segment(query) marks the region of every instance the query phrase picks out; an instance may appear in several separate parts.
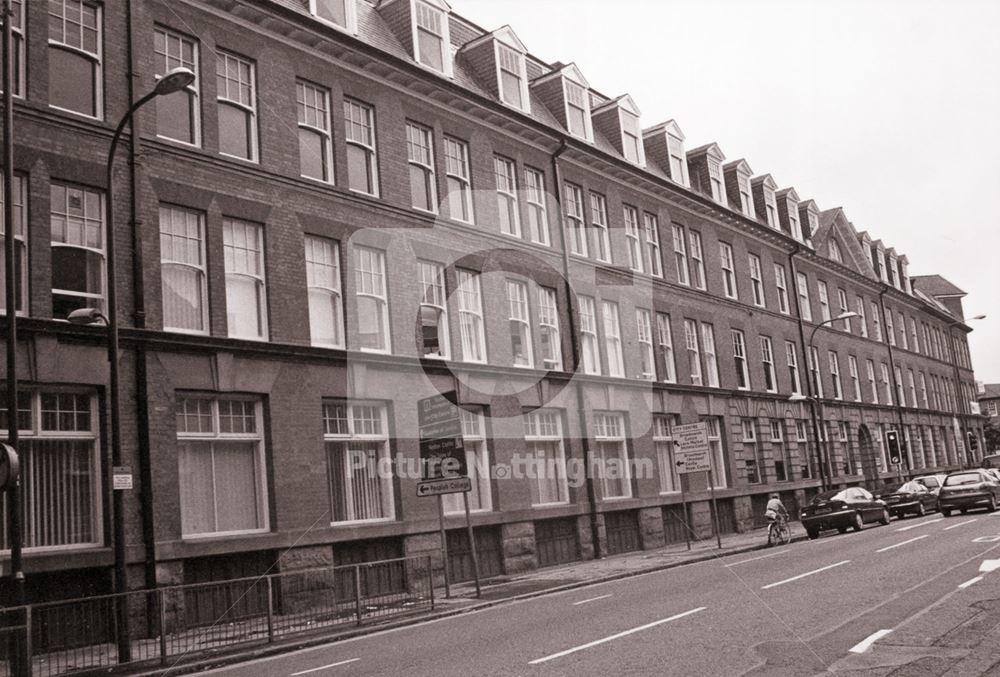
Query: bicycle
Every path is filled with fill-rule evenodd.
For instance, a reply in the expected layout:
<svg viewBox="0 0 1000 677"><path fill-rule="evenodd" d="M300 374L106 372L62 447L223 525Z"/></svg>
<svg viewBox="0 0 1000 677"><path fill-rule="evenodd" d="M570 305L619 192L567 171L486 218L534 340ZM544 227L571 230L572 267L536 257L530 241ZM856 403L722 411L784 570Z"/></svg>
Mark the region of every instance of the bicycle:
<svg viewBox="0 0 1000 677"><path fill-rule="evenodd" d="M790 526L786 518L779 514L770 523L768 527L768 547L777 544L783 545L789 543L791 536Z"/></svg>

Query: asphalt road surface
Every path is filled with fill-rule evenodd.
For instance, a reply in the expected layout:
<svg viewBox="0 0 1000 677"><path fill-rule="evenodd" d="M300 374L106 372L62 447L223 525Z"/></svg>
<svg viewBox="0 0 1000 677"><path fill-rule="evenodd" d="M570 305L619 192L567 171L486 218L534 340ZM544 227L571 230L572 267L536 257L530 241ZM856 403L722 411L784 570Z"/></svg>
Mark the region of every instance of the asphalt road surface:
<svg viewBox="0 0 1000 677"><path fill-rule="evenodd" d="M978 512L944 519L938 513L917 519L894 520L889 526L867 526L861 533L831 534L816 540L714 560L540 597L203 673L239 677L350 677L366 675L402 675L444 677L497 676L726 675L811 675L823 672L846 657L872 650L884 635L915 617L933 618L935 603L949 595L967 596L969 604L996 594L1000 570L976 580L983 560L1000 558L1000 515Z"/></svg>

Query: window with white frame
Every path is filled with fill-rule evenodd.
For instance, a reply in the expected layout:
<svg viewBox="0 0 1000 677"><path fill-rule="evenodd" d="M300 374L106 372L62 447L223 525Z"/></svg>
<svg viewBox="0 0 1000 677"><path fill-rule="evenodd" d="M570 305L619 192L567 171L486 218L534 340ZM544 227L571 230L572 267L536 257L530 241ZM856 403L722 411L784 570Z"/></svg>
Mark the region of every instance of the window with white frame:
<svg viewBox="0 0 1000 677"><path fill-rule="evenodd" d="M797 351L795 343L791 341L785 341L786 364L788 369L792 394L802 395L801 379L797 357Z"/></svg>
<svg viewBox="0 0 1000 677"><path fill-rule="evenodd" d="M417 261L420 290L420 308L419 313L421 330L420 337L420 354L425 357L446 359L450 357L450 347L449 324L447 312L447 296L445 282L444 267L438 263L426 261Z"/></svg>
<svg viewBox="0 0 1000 677"><path fill-rule="evenodd" d="M838 289L838 297L840 310L840 314L842 315L850 312L847 292L843 289ZM850 333L852 329L851 324L851 318L845 318L843 321L843 327L846 332Z"/></svg>
<svg viewBox="0 0 1000 677"><path fill-rule="evenodd" d="M777 392L777 383L774 362L772 338L765 336L760 336L760 344L765 382L765 390L768 392Z"/></svg>
<svg viewBox="0 0 1000 677"><path fill-rule="evenodd" d="M467 467L472 489L466 493L470 512L487 512L492 510L492 495L490 483L490 460L485 425L485 416L481 407L473 410L461 409L460 413L463 443ZM462 493L444 495L444 513L455 514L464 512L464 501Z"/></svg>
<svg viewBox="0 0 1000 677"><path fill-rule="evenodd" d="M793 237L799 241L803 241L803 232L794 208L789 209L788 216ZM815 234L815 230L814 215L810 212L809 217L810 232Z"/></svg>
<svg viewBox="0 0 1000 677"><path fill-rule="evenodd" d="M449 19L446 13L439 8L428 3L418 0L414 3L415 19L413 26L415 53L416 60L421 64L451 77L452 71L449 30Z"/></svg>
<svg viewBox="0 0 1000 677"><path fill-rule="evenodd" d="M779 419L773 419L769 421L769 427L772 456L774 460L775 478L778 481L789 481L793 479L792 472L792 465L788 447L785 443L784 434L784 422Z"/></svg>
<svg viewBox="0 0 1000 677"><path fill-rule="evenodd" d="M692 385L697 385L699 386L703 384L702 370L697 323L693 320L685 319L684 322L685 338L685 342L688 358L690 377Z"/></svg>
<svg viewBox="0 0 1000 677"><path fill-rule="evenodd" d="M664 381L669 382L676 382L676 372L670 318L669 314L661 313L656 313L657 329L657 338L662 357L664 368L662 372Z"/></svg>
<svg viewBox="0 0 1000 677"><path fill-rule="evenodd" d="M884 399L885 403L891 406L893 403L893 399L890 381L889 370L888 365L883 361L880 366L881 368L881 379L883 390Z"/></svg>
<svg viewBox="0 0 1000 677"><path fill-rule="evenodd" d="M508 308L508 315L511 344L512 365L518 367L530 367L534 366L530 314L527 284L521 281L507 279L505 285Z"/></svg>
<svg viewBox="0 0 1000 677"><path fill-rule="evenodd" d="M828 360L833 386L833 398L839 400L843 399L843 392L839 366L839 358L837 353L833 351L828 351Z"/></svg>
<svg viewBox="0 0 1000 677"><path fill-rule="evenodd" d="M356 32L356 12L354 0L309 0L309 10L312 15L326 22L353 33Z"/></svg>
<svg viewBox="0 0 1000 677"><path fill-rule="evenodd" d="M268 529L267 491L261 403L257 398L179 394L176 403L176 414L181 523L183 537L201 537L263 532Z"/></svg>
<svg viewBox="0 0 1000 677"><path fill-rule="evenodd" d="M828 250L830 259L841 264L843 262L843 258L840 246L836 239L831 237L828 244Z"/></svg>
<svg viewBox="0 0 1000 677"><path fill-rule="evenodd" d="M621 338L619 312L618 304L610 301L602 301L602 311L605 349L609 376L625 377L623 352Z"/></svg>
<svg viewBox="0 0 1000 677"><path fill-rule="evenodd" d="M469 270L459 269L456 274L457 280L458 315L461 339L461 359L466 362L485 363L487 359L483 310L480 278L479 274Z"/></svg>
<svg viewBox="0 0 1000 677"><path fill-rule="evenodd" d="M640 240L638 217L638 211L633 207L628 205L624 205L623 210L623 216L625 227L625 231L629 261L629 265L632 270L639 272L644 272L644 265Z"/></svg>
<svg viewBox="0 0 1000 677"><path fill-rule="evenodd" d="M608 220L605 197L599 193L590 192L591 222L594 234L594 255L600 261L610 264L612 260L608 227Z"/></svg>
<svg viewBox="0 0 1000 677"><path fill-rule="evenodd" d="M333 169L332 144L329 89L301 80L296 80L296 100L297 104L300 168L300 174L305 177L328 183L334 182Z"/></svg>
<svg viewBox="0 0 1000 677"><path fill-rule="evenodd" d="M925 374L923 372L919 372L919 377L921 397L921 403L925 409L929 408L929 403L928 392Z"/></svg>
<svg viewBox="0 0 1000 677"><path fill-rule="evenodd" d="M743 390L750 390L750 377L747 363L746 346L744 333L740 330L732 329L732 336L734 363L737 379L737 388Z"/></svg>
<svg viewBox="0 0 1000 677"><path fill-rule="evenodd" d="M727 487L727 471L728 465L725 455L722 441L720 420L719 417L710 417L703 419L707 424L707 438L711 460L712 474L712 483L716 489Z"/></svg>
<svg viewBox="0 0 1000 677"><path fill-rule="evenodd" d="M783 314L789 314L790 310L786 273L785 268L780 264L774 264L775 280L778 298L779 310Z"/></svg>
<svg viewBox="0 0 1000 677"><path fill-rule="evenodd" d="M832 319L827 283L821 280L817 281L819 303L821 312L821 321L826 322Z"/></svg>
<svg viewBox="0 0 1000 677"><path fill-rule="evenodd" d="M530 111L530 102L528 90L525 56L518 51L496 40L496 52L498 72L498 79L500 98L502 102L525 112Z"/></svg>
<svg viewBox="0 0 1000 677"><path fill-rule="evenodd" d="M675 462L675 445L672 434L673 415L656 414L653 418L653 427L652 438L658 462L661 494L674 493L680 491L681 485Z"/></svg>
<svg viewBox="0 0 1000 677"><path fill-rule="evenodd" d="M641 166L645 166L645 158L641 131L639 118L631 113L619 107L619 111L622 134L623 154L626 160L634 164Z"/></svg>
<svg viewBox="0 0 1000 677"><path fill-rule="evenodd" d="M644 221L645 243L650 275L657 277L663 277L657 217L650 213L644 212Z"/></svg>
<svg viewBox="0 0 1000 677"><path fill-rule="evenodd" d="M713 200L720 204L726 204L726 199L724 181L722 169L720 162L709 156L707 159L711 191Z"/></svg>
<svg viewBox="0 0 1000 677"><path fill-rule="evenodd" d="M697 231L691 230L689 234L689 241L691 264L691 280L694 287L702 290L706 290L706 280L704 259L701 234Z"/></svg>
<svg viewBox="0 0 1000 677"><path fill-rule="evenodd" d="M571 134L587 141L592 141L589 93L585 87L563 76L562 80L566 104L567 129Z"/></svg>
<svg viewBox="0 0 1000 677"><path fill-rule="evenodd" d="M168 29L158 26L154 30L154 54L155 62L154 77L158 80L175 68L186 68L195 74L195 80L189 85L179 91L156 98L156 131L158 136L197 146L201 144L201 120L199 82L199 60L198 43L189 37Z"/></svg>
<svg viewBox="0 0 1000 677"><path fill-rule="evenodd" d="M264 254L263 228L261 224L226 218L223 222L223 238L225 261L228 334L230 337L256 340L263 340L268 338L267 305Z"/></svg>
<svg viewBox="0 0 1000 677"><path fill-rule="evenodd" d="M871 305L874 340L881 342L883 340L881 324L878 304L872 301Z"/></svg>
<svg viewBox="0 0 1000 677"><path fill-rule="evenodd" d="M678 283L686 286L690 284L690 278L688 266L688 254L685 228L676 224L672 225L673 244Z"/></svg>
<svg viewBox="0 0 1000 677"><path fill-rule="evenodd" d="M48 80L49 104L53 107L81 114L93 118L103 118L103 107L102 4L90 0L48 0L48 57L49 65Z"/></svg>
<svg viewBox="0 0 1000 677"><path fill-rule="evenodd" d="M907 381L910 397L910 406L914 408L918 406L915 375L912 369L907 369Z"/></svg>
<svg viewBox="0 0 1000 677"><path fill-rule="evenodd" d="M760 307L765 307L766 305L763 283L762 268L760 256L753 254L749 254L749 267L750 273L753 305Z"/></svg>
<svg viewBox="0 0 1000 677"><path fill-rule="evenodd" d="M550 242L549 226L547 215L545 180L542 172L531 168L526 168L524 173L525 181L525 196L527 205L529 236L533 242L548 246Z"/></svg>
<svg viewBox="0 0 1000 677"><path fill-rule="evenodd" d="M860 377L857 359L854 355L848 355L849 365L849 370L852 387L853 397L854 401L858 402L862 402L862 395L860 381Z"/></svg>
<svg viewBox="0 0 1000 677"><path fill-rule="evenodd" d="M653 343L651 313L645 309L636 309L637 337L640 361L640 378L651 380L656 380L656 370Z"/></svg>
<svg viewBox="0 0 1000 677"><path fill-rule="evenodd" d="M910 321L911 343L911 348L914 352L919 353L921 352L920 349L916 322L913 316L911 316Z"/></svg>
<svg viewBox="0 0 1000 677"><path fill-rule="evenodd" d="M355 251L356 283L356 301L359 348L364 351L387 353L391 352L390 326L387 289L385 255L383 251L366 247L356 246Z"/></svg>
<svg viewBox="0 0 1000 677"><path fill-rule="evenodd" d="M551 370L562 370L563 366L559 326L559 319L556 290L545 287L539 287L538 291L539 309L539 323L540 339L543 368Z"/></svg>
<svg viewBox="0 0 1000 677"><path fill-rule="evenodd" d="M395 518L392 476L379 470L390 465L389 434L386 408L382 403L339 400L323 401L324 444L327 460L331 506L331 520L332 524L391 520Z"/></svg>
<svg viewBox="0 0 1000 677"><path fill-rule="evenodd" d="M620 413L594 412L594 428L595 454L598 461L601 478L602 498L606 500L610 499L629 498L632 494L628 466L628 458L624 415Z"/></svg>
<svg viewBox="0 0 1000 677"><path fill-rule="evenodd" d="M28 263L26 233L26 216L25 205L26 201L25 182L20 175L14 174L13 179L13 194L12 207L14 226L15 268L17 272L15 279L15 313L22 315L27 307L28 274L27 267ZM0 245L4 242L8 230L4 222L4 201L6 197L3 192L2 172L0 172ZM6 288L5 263L0 263L0 309L0 313L6 313Z"/></svg>
<svg viewBox="0 0 1000 677"><path fill-rule="evenodd" d="M736 281L734 260L732 247L727 243L719 242L720 256L725 295L729 298L734 299L738 299L738 291Z"/></svg>
<svg viewBox="0 0 1000 677"><path fill-rule="evenodd" d="M904 314L900 311L899 314L899 324L900 344L903 349L909 350L909 344L907 332L906 321Z"/></svg>
<svg viewBox="0 0 1000 677"><path fill-rule="evenodd" d="M812 321L812 311L808 283L808 279L805 273L797 272L796 274L797 288L799 300L799 308L802 319L806 321Z"/></svg>
<svg viewBox="0 0 1000 677"><path fill-rule="evenodd" d="M768 186L766 182L763 185L763 193L766 210L766 218L767 224L776 229L780 228L776 202L776 195L774 189ZM789 214L792 214L793 210L789 208Z"/></svg>
<svg viewBox="0 0 1000 677"><path fill-rule="evenodd" d="M681 185L688 186L688 174L686 156L682 139L668 132L667 139L669 162L670 178Z"/></svg>
<svg viewBox="0 0 1000 677"><path fill-rule="evenodd" d="M720 383L719 378L719 371L716 351L714 329L713 325L706 323L701 323L701 329L702 347L704 355L705 369L705 385L712 387L719 387Z"/></svg>
<svg viewBox="0 0 1000 677"><path fill-rule="evenodd" d="M802 479L807 479L812 477L812 471L807 444L807 424L805 420L799 419L795 419L795 427L796 441L798 445L797 455Z"/></svg>
<svg viewBox="0 0 1000 677"><path fill-rule="evenodd" d="M464 142L451 137L445 137L444 141L446 165L446 172L448 192L448 201L451 218L457 220L468 223L474 223L474 215L468 145Z"/></svg>
<svg viewBox="0 0 1000 677"><path fill-rule="evenodd" d="M437 191L435 173L433 143L433 133L430 128L410 122L406 126L408 160L410 180L411 203L414 208L427 212L436 213L438 209Z"/></svg>
<svg viewBox="0 0 1000 677"><path fill-rule="evenodd" d="M906 402L904 386L901 368L897 365L893 370L897 400L900 407L906 406Z"/></svg>
<svg viewBox="0 0 1000 677"><path fill-rule="evenodd" d="M205 254L204 220L203 213L171 205L161 204L159 210L160 248L164 329L197 333L208 333L207 269Z"/></svg>
<svg viewBox="0 0 1000 677"><path fill-rule="evenodd" d="M255 162L258 158L256 85L255 80L255 67L252 62L240 56L217 49L216 56L217 71L216 69L219 139L219 150L222 154Z"/></svg>
<svg viewBox="0 0 1000 677"><path fill-rule="evenodd" d="M866 362L867 379L872 396L872 403L879 404L879 399L874 362L869 358Z"/></svg>
<svg viewBox="0 0 1000 677"><path fill-rule="evenodd" d="M311 341L313 345L338 348L345 348L343 321L343 305L339 242L316 236L306 235L305 240L305 252Z"/></svg>
<svg viewBox="0 0 1000 677"><path fill-rule="evenodd" d="M856 300L856 311L859 316L859 332L861 336L867 338L868 336L868 329L866 307L864 300L861 296L858 296Z"/></svg>
<svg viewBox="0 0 1000 677"><path fill-rule="evenodd" d="M52 182L50 188L50 220L52 268L52 297L53 319L66 319L73 310L89 307L104 312L106 283L105 266L105 211L103 194L83 187Z"/></svg>
<svg viewBox="0 0 1000 677"><path fill-rule="evenodd" d="M588 245L584 222L583 192L581 188L573 184L565 183L565 192L566 228L571 253L586 257L588 253Z"/></svg>
<svg viewBox="0 0 1000 677"><path fill-rule="evenodd" d="M753 201L751 184L749 174L741 172L738 175L738 184L741 202L741 210L744 215L752 219L755 218L755 209Z"/></svg>
<svg viewBox="0 0 1000 677"><path fill-rule="evenodd" d="M351 99L344 99L345 135L348 171L348 185L351 190L373 196L379 196L374 110L371 106Z"/></svg>
<svg viewBox="0 0 1000 677"><path fill-rule="evenodd" d="M601 365L598 346L598 336L595 303L592 297L578 295L578 299L581 339L582 364L584 373L589 374L601 374Z"/></svg>
<svg viewBox="0 0 1000 677"><path fill-rule="evenodd" d="M525 450L534 463L535 467L534 479L529 484L532 505L536 506L567 503L569 499L564 446L562 432L562 420L560 411L552 409L539 409L523 414Z"/></svg>
<svg viewBox="0 0 1000 677"><path fill-rule="evenodd" d="M885 314L885 325L886 335L888 342L892 347L896 345L895 327L894 324L893 311L886 309Z"/></svg>
<svg viewBox="0 0 1000 677"><path fill-rule="evenodd" d="M19 390L17 424L19 435L18 448L22 507L21 541L25 551L93 548L102 545L102 472L99 447L98 405L95 395L90 391L52 390ZM0 414L0 434L7 438L8 423L5 392L0 398L3 410ZM6 518L0 525L0 550L9 551L10 543ZM6 509L0 509L0 514L6 517Z"/></svg>
<svg viewBox="0 0 1000 677"><path fill-rule="evenodd" d="M757 443L756 424L755 419L745 418L741 420L742 440L746 473L748 484L764 483L764 468L760 456L760 450Z"/></svg>
<svg viewBox="0 0 1000 677"><path fill-rule="evenodd" d="M810 346L808 354L808 366L810 373L814 388L814 394L821 399L824 395L822 378L819 369L818 350L814 347Z"/></svg>
<svg viewBox="0 0 1000 677"><path fill-rule="evenodd" d="M501 233L521 238L521 229L519 209L517 195L516 166L513 161L503 157L494 156L494 169L496 180Z"/></svg>
<svg viewBox="0 0 1000 677"><path fill-rule="evenodd" d="M25 42L24 38L25 16L25 0L12 0L10 9L12 18L11 22L13 43L12 47L13 63L13 95L20 98L24 97L25 71Z"/></svg>

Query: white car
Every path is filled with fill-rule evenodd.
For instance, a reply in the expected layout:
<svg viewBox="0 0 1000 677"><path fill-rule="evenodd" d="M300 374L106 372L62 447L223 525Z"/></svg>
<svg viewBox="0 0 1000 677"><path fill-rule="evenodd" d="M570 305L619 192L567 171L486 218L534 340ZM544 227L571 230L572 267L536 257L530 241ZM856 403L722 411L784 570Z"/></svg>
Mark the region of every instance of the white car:
<svg viewBox="0 0 1000 677"><path fill-rule="evenodd" d="M939 494L942 485L946 476L945 474L933 474L929 475L917 476L912 481L922 484L930 490L935 495Z"/></svg>

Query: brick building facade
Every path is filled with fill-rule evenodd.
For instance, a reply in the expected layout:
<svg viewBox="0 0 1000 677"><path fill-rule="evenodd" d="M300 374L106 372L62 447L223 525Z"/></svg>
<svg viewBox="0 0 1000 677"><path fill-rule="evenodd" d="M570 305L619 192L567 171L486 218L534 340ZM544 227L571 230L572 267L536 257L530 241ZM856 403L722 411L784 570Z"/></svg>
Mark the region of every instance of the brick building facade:
<svg viewBox="0 0 1000 677"><path fill-rule="evenodd" d="M677 122L643 126L636 101L600 94L577 67L534 59L509 27L489 33L454 13L442 0L64 0L18 3L19 88L16 103L16 227L23 254L21 345L26 567L33 599L108 590L111 554L105 330L64 322L71 310L105 303L103 215L114 209L122 342L124 455L137 480L124 499L130 586L190 582L439 551L436 501L416 497L416 477L378 475L348 462L418 458L416 399L441 391L457 391L470 460L482 462L471 497L476 538L486 572L504 573L682 540L681 479L673 471L672 425L708 421L720 526L727 531L749 528L772 490L801 505L822 483L874 485L898 473L884 458L883 432L902 425L909 446L902 473L948 470L969 462L961 427L979 432L982 418L968 413L974 381L959 298L909 275L906 257L853 226L842 209L824 210L711 144L688 150ZM114 124L159 75L178 65L196 70L192 87L149 104L137 117L135 154L119 154L114 205L105 204L104 162ZM508 476L526 456L569 468L632 462L626 477ZM712 532L707 477L684 478L689 521L700 538ZM457 578L465 575L459 503L448 500L449 539ZM807 339L818 325L847 311L859 313L816 330L814 360ZM809 403L815 394L821 420L814 430Z"/></svg>

